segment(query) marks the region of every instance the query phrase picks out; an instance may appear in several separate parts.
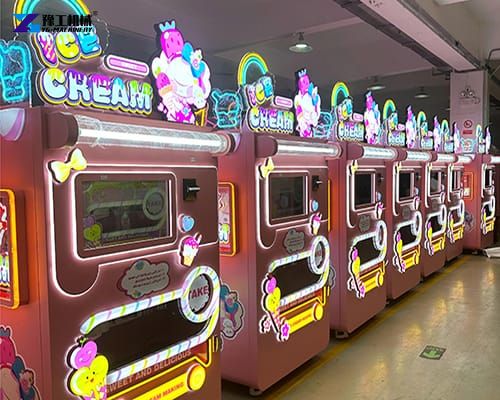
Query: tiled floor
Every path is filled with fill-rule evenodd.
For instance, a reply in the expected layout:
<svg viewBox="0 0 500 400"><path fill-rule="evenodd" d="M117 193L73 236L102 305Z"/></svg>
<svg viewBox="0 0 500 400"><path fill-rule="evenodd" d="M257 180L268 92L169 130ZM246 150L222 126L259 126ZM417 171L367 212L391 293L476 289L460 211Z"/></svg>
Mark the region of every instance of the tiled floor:
<svg viewBox="0 0 500 400"><path fill-rule="evenodd" d="M433 276L371 321L352 337L344 341L332 340L329 348L262 395L261 399L313 400L318 399L353 400L500 400L500 259L488 259L484 257L468 255L460 258ZM250 399L247 388L223 382L223 400ZM419 358L420 354L427 344L447 348L440 361Z"/></svg>

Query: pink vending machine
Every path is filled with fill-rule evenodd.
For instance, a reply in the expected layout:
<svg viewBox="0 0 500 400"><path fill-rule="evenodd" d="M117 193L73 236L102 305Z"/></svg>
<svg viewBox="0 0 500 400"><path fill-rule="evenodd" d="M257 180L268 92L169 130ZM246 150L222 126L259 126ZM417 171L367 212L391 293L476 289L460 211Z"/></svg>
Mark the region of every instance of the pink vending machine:
<svg viewBox="0 0 500 400"><path fill-rule="evenodd" d="M378 106L369 92L366 96L366 109L364 115L353 112L352 100L347 87L343 82L337 82L332 91L332 108L334 116L333 141L339 143L343 149L341 159L329 161L329 175L331 182L332 229L330 233L330 243L338 257L337 281L330 304L330 314L331 328L336 330L339 337L345 337L382 310L386 303L386 291L385 280L387 261L388 229L386 222L386 162L398 160L399 153L396 149L382 146L381 117Z"/></svg>
<svg viewBox="0 0 500 400"><path fill-rule="evenodd" d="M0 398L12 400L28 399L49 400L83 399L87 400L220 399L220 373L217 335L218 331L220 292L217 222L217 157L230 151L233 141L228 135L197 126L153 119L153 89L147 78L149 66L142 62L112 55L102 56L98 36L94 33L79 37L71 33L55 37L43 31L32 38L41 67L33 83L45 106L31 107L26 103L1 109L0 169L1 187L0 195L1 287L0 339L1 375ZM168 106L186 104L186 117L194 122L193 109L172 87ZM31 53L22 51L18 42L7 45L10 58L27 63ZM197 106L205 106L208 94L197 99ZM169 24L170 33L182 38L173 25ZM73 57L71 66L67 65L70 50ZM170 83L177 78L175 73L168 76ZM181 66L183 59L171 58ZM154 71L159 76L164 65ZM209 67L201 60L204 71Z"/></svg>
<svg viewBox="0 0 500 400"><path fill-rule="evenodd" d="M448 165L455 161L455 156L451 154L445 154L440 152L442 139L439 124L436 125L434 130L430 131L425 113L422 110L417 117L416 125L422 148L426 150L433 151L433 157L430 163L426 163L425 174L424 172L423 218L424 223L422 265L422 276L426 277L443 267L446 261L446 251L445 253L448 213L446 202L447 189L448 183L447 179Z"/></svg>
<svg viewBox="0 0 500 400"><path fill-rule="evenodd" d="M330 266L330 245L328 241L329 201L327 159L340 155L340 147L312 137L312 124L319 115L320 99L305 70L301 71L298 78L299 91L294 102L290 99L275 95L273 78L261 56L255 53L247 53L240 62L238 73L240 92L217 92L216 114L220 117L218 124L232 123L225 110L235 110L241 93L245 103L241 133L236 151L220 160L219 178L221 258L221 335L223 339L222 364L222 378L248 386L252 395L262 392L325 348L329 341L328 300L334 276ZM297 128L303 137L292 136ZM295 128L293 107L294 103L297 115ZM234 118L232 124L237 125L238 121Z"/></svg>
<svg viewBox="0 0 500 400"><path fill-rule="evenodd" d="M465 235L463 245L465 249L476 251L484 249L488 247L493 243L494 233L496 207L496 203L494 182L495 164L500 163L500 157L488 154L491 142L491 135L488 127L483 131L481 126L478 124L473 134L466 132L462 132L462 150L465 155L469 155L473 161L464 165L464 173L462 179L464 192L465 208Z"/></svg>
<svg viewBox="0 0 500 400"><path fill-rule="evenodd" d="M420 151L421 145L417 135L416 122L411 106L407 108L407 119L406 124L399 124L397 111L393 100L387 100L384 107L384 127L387 144L394 147L405 148L403 160L387 163L387 196L388 200L386 220L392 234L388 241L387 295L387 299L396 299L420 283L422 266L421 261L423 221L421 196L425 192L424 181L425 166L432 158L431 151Z"/></svg>
<svg viewBox="0 0 500 400"><path fill-rule="evenodd" d="M443 147L444 152L449 154L456 153L455 162L448 165L447 178L447 193L446 200L448 213L446 247L446 260L449 261L457 257L463 253L463 243L465 228L465 210L464 191L462 185L462 180L464 173L465 165L472 161L472 157L466 155L462 155L461 134L456 123L452 123L451 132L446 119L441 122L442 137L444 138Z"/></svg>

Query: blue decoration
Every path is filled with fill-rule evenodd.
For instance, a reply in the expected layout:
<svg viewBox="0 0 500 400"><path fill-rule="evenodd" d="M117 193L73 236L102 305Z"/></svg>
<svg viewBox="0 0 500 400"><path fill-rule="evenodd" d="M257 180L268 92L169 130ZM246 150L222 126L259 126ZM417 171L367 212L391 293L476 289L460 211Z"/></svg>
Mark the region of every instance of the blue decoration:
<svg viewBox="0 0 500 400"><path fill-rule="evenodd" d="M211 96L214 102L214 111L216 119L216 123L219 128L226 129L238 127L241 121L242 103L240 96L237 92L227 91L223 92L218 89L214 89L211 94Z"/></svg>
<svg viewBox="0 0 500 400"><path fill-rule="evenodd" d="M188 215L182 215L181 218L181 230L184 232L188 232L192 230L195 225L195 221L194 218Z"/></svg>
<svg viewBox="0 0 500 400"><path fill-rule="evenodd" d="M334 122L334 117L331 112L321 111L319 120L317 126L313 130L313 136L317 138L329 138L331 133Z"/></svg>
<svg viewBox="0 0 500 400"><path fill-rule="evenodd" d="M317 200L312 200L311 204L311 208L312 212L316 212L319 208L319 204Z"/></svg>
<svg viewBox="0 0 500 400"><path fill-rule="evenodd" d="M26 43L21 41L11 41L7 43L4 39L0 39L0 83L2 87L1 98L8 103L16 103L30 100L31 96L31 83L32 63L29 49Z"/></svg>

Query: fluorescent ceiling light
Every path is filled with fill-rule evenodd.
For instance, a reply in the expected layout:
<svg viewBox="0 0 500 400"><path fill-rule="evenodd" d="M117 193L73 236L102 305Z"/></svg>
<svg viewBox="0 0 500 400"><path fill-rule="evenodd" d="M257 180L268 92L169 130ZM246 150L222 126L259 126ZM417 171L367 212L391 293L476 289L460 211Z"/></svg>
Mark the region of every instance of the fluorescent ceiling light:
<svg viewBox="0 0 500 400"><path fill-rule="evenodd" d="M440 6L452 5L453 4L462 3L467 1L469 0L434 0L434 2Z"/></svg>
<svg viewBox="0 0 500 400"><path fill-rule="evenodd" d="M386 86L379 82L378 78L376 77L373 78L373 82L369 87L368 85L367 90L372 91L377 91L382 90L386 88Z"/></svg>
<svg viewBox="0 0 500 400"><path fill-rule="evenodd" d="M289 50L296 53L307 53L312 51L313 49L304 39L304 35L301 31L298 35L298 42L293 45L289 47Z"/></svg>
<svg viewBox="0 0 500 400"><path fill-rule="evenodd" d="M416 93L414 97L417 99L425 99L430 97L430 95L426 92L425 91L423 87L421 87L419 92Z"/></svg>

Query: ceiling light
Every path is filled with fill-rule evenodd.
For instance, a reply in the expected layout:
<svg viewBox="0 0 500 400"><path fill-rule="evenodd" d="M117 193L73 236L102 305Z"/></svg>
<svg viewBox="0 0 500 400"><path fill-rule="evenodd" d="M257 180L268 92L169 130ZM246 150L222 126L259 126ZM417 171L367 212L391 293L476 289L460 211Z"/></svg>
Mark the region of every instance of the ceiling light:
<svg viewBox="0 0 500 400"><path fill-rule="evenodd" d="M426 92L425 92L423 87L421 87L419 92L415 94L414 98L415 97L417 99L425 99L430 97L430 95Z"/></svg>
<svg viewBox="0 0 500 400"><path fill-rule="evenodd" d="M303 32L299 32L298 37L298 41L294 45L289 47L289 50L293 52L300 53L307 53L312 51L314 49L304 40L304 36Z"/></svg>
<svg viewBox="0 0 500 400"><path fill-rule="evenodd" d="M373 78L373 82L369 87L368 85L367 90L371 91L375 91L382 90L386 88L386 86L380 83L377 77L375 77Z"/></svg>
<svg viewBox="0 0 500 400"><path fill-rule="evenodd" d="M453 4L460 3L468 1L469 0L433 0L440 6L450 5Z"/></svg>
<svg viewBox="0 0 500 400"><path fill-rule="evenodd" d="M449 107L445 108L445 111L450 111L451 109L452 108Z"/></svg>

